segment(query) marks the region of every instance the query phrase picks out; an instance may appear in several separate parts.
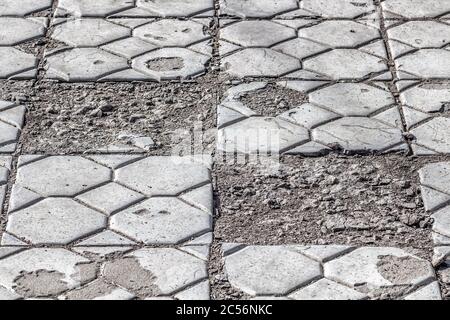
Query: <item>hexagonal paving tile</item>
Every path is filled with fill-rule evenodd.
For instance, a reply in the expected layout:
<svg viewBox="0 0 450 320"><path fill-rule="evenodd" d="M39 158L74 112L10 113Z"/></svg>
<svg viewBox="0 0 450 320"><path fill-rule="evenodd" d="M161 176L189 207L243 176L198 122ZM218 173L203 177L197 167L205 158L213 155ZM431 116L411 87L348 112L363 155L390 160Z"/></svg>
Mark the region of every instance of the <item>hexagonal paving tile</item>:
<svg viewBox="0 0 450 320"><path fill-rule="evenodd" d="M209 171L203 164L190 162L177 157L149 157L142 160L121 168L116 171L116 181L132 189L149 196L155 196L160 195L169 196L174 196L193 187L209 181L210 177Z"/></svg>
<svg viewBox="0 0 450 320"><path fill-rule="evenodd" d="M302 0L300 3L300 7L314 16L321 16L329 18L354 18L375 12L376 8L372 0L359 0L355 1L351 0L339 0L335 1L317 0Z"/></svg>
<svg viewBox="0 0 450 320"><path fill-rule="evenodd" d="M187 21L171 19L164 19L136 28L133 32L134 36L147 41L159 47L172 46L177 46L186 47L191 44L210 38L210 36L207 32L205 25L199 22L202 20L189 20Z"/></svg>
<svg viewBox="0 0 450 320"><path fill-rule="evenodd" d="M246 47L259 46L269 47L274 44L296 36L296 30L271 21L257 21L253 20L251 21L243 21L226 26L220 30L221 39L225 40L238 45Z"/></svg>
<svg viewBox="0 0 450 320"><path fill-rule="evenodd" d="M209 169L199 157L144 157L131 155L100 155L87 158L76 156L20 156L16 180L12 189L9 206L9 215L5 234L9 237L18 237L32 244L70 244L88 237L77 246L122 246L139 242L155 244L168 243L172 244L184 242L209 232L212 226L212 192ZM126 236L122 236L108 229L109 225ZM5 237L1 244L6 245L8 241ZM156 195L164 195L164 197L153 197Z"/></svg>
<svg viewBox="0 0 450 320"><path fill-rule="evenodd" d="M109 74L123 70L128 69L129 67L126 59L120 57L96 48L77 48L69 50L63 51L46 57L47 63L47 67L46 78L57 79L64 81L95 81Z"/></svg>
<svg viewBox="0 0 450 320"><path fill-rule="evenodd" d="M339 83L330 85L324 81L283 81L276 84L279 90L293 90L303 93L307 98L300 100L298 105L287 106L288 110L272 117L263 116L252 110L240 100L244 94L263 95L269 83L261 82L253 82L234 86L227 91L224 99L218 107L218 149L223 152L253 153L258 152L278 152L308 155L318 155L331 150L362 153L407 150L407 145L402 134L402 121L393 96L386 87L357 83Z"/></svg>
<svg viewBox="0 0 450 320"><path fill-rule="evenodd" d="M436 117L427 122L426 122L415 128L410 130L410 133L414 136L413 145L413 150L416 154L420 155L439 154L439 153L446 154L450 154L450 133L449 129L450 123L450 119L443 117Z"/></svg>
<svg viewBox="0 0 450 320"><path fill-rule="evenodd" d="M16 0L2 0L0 7L0 16L24 16L36 12L51 8L52 4L52 0L21 0L20 5L18 5Z"/></svg>
<svg viewBox="0 0 450 320"><path fill-rule="evenodd" d="M222 247L224 254L224 276L234 288L256 298L273 297L305 300L320 299L318 300L378 299L394 294L399 298L411 299L418 295L423 299L441 299L439 286L428 287L436 278L433 268L429 262L396 248L376 247L366 247L356 248L329 245L319 246L298 246L294 245L276 246L249 246L225 243Z"/></svg>
<svg viewBox="0 0 450 320"><path fill-rule="evenodd" d="M71 46L97 46L119 39L131 36L131 30L127 28L102 19L77 19L73 20L68 20L55 26L54 30L51 36L55 40L63 42Z"/></svg>
<svg viewBox="0 0 450 320"><path fill-rule="evenodd" d="M302 285L304 285L322 276L320 264L293 250L288 247L278 246L249 246L239 251L224 258L224 266L227 277L232 286L251 295L285 295L290 291Z"/></svg>
<svg viewBox="0 0 450 320"><path fill-rule="evenodd" d="M353 49L336 49L311 58L307 60L303 63L304 68L308 70L323 74L335 80L344 79L356 79L369 77L373 73L379 74L388 71L386 62L379 58L361 51Z"/></svg>
<svg viewBox="0 0 450 320"><path fill-rule="evenodd" d="M134 7L134 1L130 0L99 0L95 1L85 0L60 0L57 7L56 14L57 16L61 16L72 15L77 17L88 16L93 16L104 17L115 13L124 10L129 9Z"/></svg>
<svg viewBox="0 0 450 320"><path fill-rule="evenodd" d="M324 264L324 276L329 279L333 280L345 285L356 288L360 291L365 292L370 296L376 296L383 292L388 292L396 287L407 286L418 286L427 281L435 279L434 271L430 263L422 259L412 255L400 249L392 248L381 248L362 247L344 256L331 261Z"/></svg>
<svg viewBox="0 0 450 320"><path fill-rule="evenodd" d="M26 53L15 48L11 47L0 47L0 78L23 78L30 79L35 78L36 75L37 59L34 55Z"/></svg>
<svg viewBox="0 0 450 320"><path fill-rule="evenodd" d="M272 1L250 0L245 1L235 0L220 0L220 14L230 16L236 16L244 18L263 18L271 17L284 12L297 9L298 7L297 0L286 0Z"/></svg>
<svg viewBox="0 0 450 320"><path fill-rule="evenodd" d="M114 215L111 220L111 228L146 244L176 244L188 240L196 235L211 231L212 221L211 215L184 203L178 199L174 198L159 198L155 197L148 200Z"/></svg>
<svg viewBox="0 0 450 320"><path fill-rule="evenodd" d="M448 62L450 59L450 51L442 49L422 49L395 59L395 62L398 73L400 79L450 79L450 65Z"/></svg>
<svg viewBox="0 0 450 320"><path fill-rule="evenodd" d="M87 159L77 156L55 156L48 157L20 166L17 173L16 183L28 189L45 196L73 196L103 184L111 179L112 175L112 171L105 167Z"/></svg>
<svg viewBox="0 0 450 320"><path fill-rule="evenodd" d="M450 43L450 25L435 21L411 21L388 29L387 32L389 38L391 49L394 53L395 57L402 54L422 48L440 48Z"/></svg>
<svg viewBox="0 0 450 320"><path fill-rule="evenodd" d="M13 46L45 35L47 22L46 19L32 18L27 19L23 18L7 17L0 17L0 45L7 46Z"/></svg>
<svg viewBox="0 0 450 320"><path fill-rule="evenodd" d="M28 241L33 244L67 244L82 237L93 233L107 226L106 216L100 213L79 204L71 199L55 198L50 198L41 201L24 209L15 212L9 215L6 231Z"/></svg>
<svg viewBox="0 0 450 320"><path fill-rule="evenodd" d="M229 56L224 57L222 60L222 69L227 73L233 76L240 77L262 77L260 76L274 77L281 76L290 72L293 72L301 67L301 63L296 59L286 55L277 52L271 49L257 48L249 48L237 52Z"/></svg>
<svg viewBox="0 0 450 320"><path fill-rule="evenodd" d="M0 100L0 152L14 152L19 136L19 134L24 124L25 113L26 109L24 106L17 105L8 101L4 101Z"/></svg>
<svg viewBox="0 0 450 320"><path fill-rule="evenodd" d="M386 0L380 4L387 13L394 14L392 17L394 18L398 17L411 18L422 18L426 17L430 18L437 17L441 16L450 12L450 3L445 0L431 0L424 2L420 0Z"/></svg>
<svg viewBox="0 0 450 320"><path fill-rule="evenodd" d="M395 128L372 119L360 117L346 117L320 126L312 130L312 136L314 140L325 145L331 146L351 152L368 152L388 150L396 146L406 151L407 147L403 137L402 132L399 128Z"/></svg>
<svg viewBox="0 0 450 320"><path fill-rule="evenodd" d="M252 77L265 76L269 77L285 76L293 78L312 79L349 79L372 78L380 75L389 80L391 76L385 61L387 57L386 50L379 28L376 23L368 23L364 21L345 21L341 20L329 21L323 21L312 24L310 19L281 20L265 21L258 20L234 22L230 20L223 20L220 32L219 52L223 56L222 61L223 70L230 75L236 77Z"/></svg>
<svg viewBox="0 0 450 320"><path fill-rule="evenodd" d="M38 248L22 251L14 254L0 260L0 299L37 299L41 298L52 299L65 299L88 300L107 299L117 300L161 298L170 299L183 299L190 300L209 299L209 288L207 281L206 262L179 249L167 248L152 248L142 249L130 252L123 256L111 257L101 260L89 259L64 249L55 249Z"/></svg>

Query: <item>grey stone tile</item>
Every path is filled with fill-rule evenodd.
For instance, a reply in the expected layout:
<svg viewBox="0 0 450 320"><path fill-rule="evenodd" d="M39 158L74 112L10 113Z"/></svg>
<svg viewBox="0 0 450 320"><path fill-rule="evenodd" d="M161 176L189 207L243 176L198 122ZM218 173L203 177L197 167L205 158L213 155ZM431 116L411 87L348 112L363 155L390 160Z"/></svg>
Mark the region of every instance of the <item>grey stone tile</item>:
<svg viewBox="0 0 450 320"><path fill-rule="evenodd" d="M11 157L9 156L0 155L0 214L2 214L2 211L6 193L7 189L7 183L11 168Z"/></svg>
<svg viewBox="0 0 450 320"><path fill-rule="evenodd" d="M194 78L206 72L206 67L212 55L211 36L208 31L210 19L196 19L188 20L166 19L161 20L138 18L83 18L69 19L62 18L56 19L52 38L62 44L61 48L46 52L47 64L46 78L64 81L99 81L103 80L122 81L145 80L151 81L172 80Z"/></svg>
<svg viewBox="0 0 450 320"><path fill-rule="evenodd" d="M427 18L435 18L439 17L448 16L450 9L450 3L445 0L430 0L425 2L420 0L384 0L381 4L386 16L389 18L404 18L408 19Z"/></svg>
<svg viewBox="0 0 450 320"><path fill-rule="evenodd" d="M14 152L21 131L23 127L26 109L25 107L11 102L5 101L0 100L0 153L9 153Z"/></svg>
<svg viewBox="0 0 450 320"><path fill-rule="evenodd" d="M99 0L95 1L85 0L60 0L56 12L56 16L65 16L70 15L74 16L99 17L113 16L128 17L180 17L203 16L213 16L214 5L213 0L154 0L150 1L146 0L139 0L135 1L129 0Z"/></svg>
<svg viewBox="0 0 450 320"><path fill-rule="evenodd" d="M212 230L212 191L208 160L203 161L200 157L146 157L131 155L99 155L86 157L76 156L20 157L15 183L11 193L7 226L1 245L9 245L14 238L22 239L21 245L75 245L79 247L94 246L126 246L138 243L143 244L177 244L201 237ZM205 244L211 241L205 238L200 244Z"/></svg>
<svg viewBox="0 0 450 320"><path fill-rule="evenodd" d="M284 18L305 17L340 18L354 18L363 16L374 12L376 8L371 0L360 0L355 2L347 0L324 1L322 0L284 0L272 1L250 0L245 1L235 0L220 0L220 14L224 16L229 16L245 18L259 18L280 17Z"/></svg>
<svg viewBox="0 0 450 320"><path fill-rule="evenodd" d="M121 255L117 255L103 259L88 258L65 249L57 248L30 248L0 259L0 299L15 299L19 298L32 299L48 298L53 299L97 300L108 299L117 300L163 298L192 299L209 299L209 288L207 281L206 262L178 249L170 248L152 248L132 250Z"/></svg>
<svg viewBox="0 0 450 320"><path fill-rule="evenodd" d="M336 246L297 246L293 245L277 246L247 246L243 245L223 257L225 276L233 287L253 297L268 296L275 296L279 298L306 300L318 299L323 300L378 299L392 295L401 299L442 299L436 283L436 276L430 263L401 249L382 247L364 247L343 249L323 262L312 259L306 252L336 252Z"/></svg>
<svg viewBox="0 0 450 320"><path fill-rule="evenodd" d="M233 77L241 78L250 77L277 77L284 76L290 78L339 80L344 79L391 78L386 62L387 58L386 51L379 28L379 20L367 20L345 21L341 20L321 21L300 19L288 20L275 19L270 21L264 20L239 21L233 20L222 20L220 34L220 46L219 51L222 57L222 68L224 72Z"/></svg>
<svg viewBox="0 0 450 320"><path fill-rule="evenodd" d="M401 117L393 96L382 84L378 86L359 83L339 83L335 84L318 81L285 81L275 84L280 89L285 88L297 91L306 95L307 102L301 101L296 105L288 106L289 110L273 116L264 116L254 111L242 101L242 97L249 94L259 95L270 86L268 82L255 82L238 85L229 89L218 109L218 150L224 152L254 153L259 152L284 153L310 155L316 155L328 152L332 149L352 153L383 152L407 150L407 145L403 137Z"/></svg>
<svg viewBox="0 0 450 320"><path fill-rule="evenodd" d="M32 54L26 53L20 50L13 47L0 47L0 79L32 79L36 77L37 71L37 66L38 62L36 57Z"/></svg>
<svg viewBox="0 0 450 320"><path fill-rule="evenodd" d="M14 46L27 41L35 39L40 37L45 36L46 29L47 23L47 19L43 18L30 18L8 17L0 17L0 45L5 46Z"/></svg>
<svg viewBox="0 0 450 320"><path fill-rule="evenodd" d="M0 16L24 16L40 11L51 8L52 4L52 0L21 0L19 5L16 0L2 0L2 4L0 7Z"/></svg>

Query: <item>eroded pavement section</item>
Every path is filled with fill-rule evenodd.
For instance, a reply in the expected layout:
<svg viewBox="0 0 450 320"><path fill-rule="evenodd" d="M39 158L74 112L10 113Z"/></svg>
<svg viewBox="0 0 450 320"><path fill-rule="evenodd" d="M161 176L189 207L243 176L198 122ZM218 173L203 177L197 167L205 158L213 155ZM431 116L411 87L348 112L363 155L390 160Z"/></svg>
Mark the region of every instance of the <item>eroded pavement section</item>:
<svg viewBox="0 0 450 320"><path fill-rule="evenodd" d="M151 157L116 155L68 156L30 156L20 156L15 182L12 188L8 209L7 224L1 239L0 282L0 297L5 298L71 298L78 299L111 298L117 299L152 298L207 299L209 295L206 263L212 238L212 192L209 157Z"/></svg>
<svg viewBox="0 0 450 320"><path fill-rule="evenodd" d="M333 245L313 246L288 245L282 246L250 246L233 243L224 243L222 247L223 254L221 275L224 282L228 282L228 286L218 286L213 289L218 296L251 299L337 300L385 299L426 300L441 300L441 295L434 271L430 263L401 249L385 247L357 247Z"/></svg>

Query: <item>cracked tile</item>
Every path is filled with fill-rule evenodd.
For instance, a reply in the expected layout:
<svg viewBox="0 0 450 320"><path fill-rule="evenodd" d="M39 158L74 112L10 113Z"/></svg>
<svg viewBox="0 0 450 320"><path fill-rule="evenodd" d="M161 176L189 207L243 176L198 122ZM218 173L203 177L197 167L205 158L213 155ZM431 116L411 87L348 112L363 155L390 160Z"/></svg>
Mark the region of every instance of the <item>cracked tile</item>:
<svg viewBox="0 0 450 320"><path fill-rule="evenodd" d="M137 242L148 244L176 244L191 240L210 232L212 227L212 192L209 167L195 157L145 157L129 155L100 155L87 157L75 156L55 156L31 158L24 156L20 157L15 183L12 189L6 232L2 239L2 245L6 245L9 237L16 237L22 240L24 245L72 245L82 240L77 246L83 247L88 245L119 246Z"/></svg>
<svg viewBox="0 0 450 320"><path fill-rule="evenodd" d="M24 124L26 108L25 107L11 102L5 101L0 100L0 153L11 153L15 151L19 136Z"/></svg>
<svg viewBox="0 0 450 320"><path fill-rule="evenodd" d="M0 298L5 299L15 299L19 298L32 299L46 298L51 299L100 300L104 299L117 300L161 298L198 299L209 299L209 286L204 283L207 279L206 262L178 249L170 248L152 248L133 250L127 253L100 260L95 259L89 259L65 249L53 248L34 248L15 253L0 260Z"/></svg>
<svg viewBox="0 0 450 320"><path fill-rule="evenodd" d="M250 246L240 245L233 252L224 254L224 273L231 285L236 289L242 291L251 297L266 296L286 297L290 299L309 300L314 299L327 300L374 299L395 297L408 299L419 295L425 299L441 299L440 293L435 290L430 290L427 285L437 279L430 263L406 252L402 249L382 247L362 247L343 252L322 263L316 261L306 256L306 250L322 251L327 249L327 245L306 247L293 245L275 246ZM223 244L224 252L228 244Z"/></svg>
<svg viewBox="0 0 450 320"><path fill-rule="evenodd" d="M315 155L328 152L332 149L349 153L407 151L407 145L403 137L400 114L394 98L386 87L359 83L341 83L331 84L321 81L286 81L277 83L255 82L234 86L228 90L224 99L218 108L218 149L223 152L253 153L258 152L292 153L307 155ZM265 103L268 111L272 93L284 97L295 94L302 94L303 98L299 97L289 102L282 101L283 109L279 111L275 110L268 115L264 114ZM265 96L266 92L270 92L267 98L259 104L250 100Z"/></svg>
<svg viewBox="0 0 450 320"><path fill-rule="evenodd" d="M386 50L382 39L378 20L370 21L363 20L349 21L336 20L330 21L315 21L302 19L262 21L258 20L246 21L225 20L221 23L219 52L222 56L222 67L223 71L233 77L243 78L248 77L277 77L284 76L291 78L330 80L376 78L380 77L387 80L391 78L386 62L387 58Z"/></svg>
<svg viewBox="0 0 450 320"><path fill-rule="evenodd" d="M63 44L62 48L46 52L47 64L46 78L57 79L63 81L122 81L145 80L149 81L178 80L193 78L205 73L207 65L212 55L211 36L208 31L209 19L178 20L174 19L165 19L161 20L137 18L111 18L107 19L97 18L66 19L60 18L57 22L51 37Z"/></svg>

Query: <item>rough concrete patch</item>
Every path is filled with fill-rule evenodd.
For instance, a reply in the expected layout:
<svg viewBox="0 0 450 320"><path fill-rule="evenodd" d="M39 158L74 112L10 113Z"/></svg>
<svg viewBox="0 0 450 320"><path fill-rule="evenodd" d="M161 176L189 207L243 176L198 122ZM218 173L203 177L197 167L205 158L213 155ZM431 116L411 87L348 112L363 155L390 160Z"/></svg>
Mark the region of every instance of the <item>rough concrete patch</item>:
<svg viewBox="0 0 450 320"><path fill-rule="evenodd" d="M114 288L113 286L106 283L102 281L97 281L87 286L74 290L70 292L65 297L70 300L91 300L100 297L105 296L113 292Z"/></svg>
<svg viewBox="0 0 450 320"><path fill-rule="evenodd" d="M385 256L380 256L377 265L377 269L380 274L386 279L395 284L400 285L411 282L418 278L427 274L428 267L428 263L425 261L417 259L413 257L408 256L404 257L398 257L390 255Z"/></svg>
<svg viewBox="0 0 450 320"><path fill-rule="evenodd" d="M40 270L31 272L24 272L14 280L15 286L13 287L16 292L26 298L34 298L54 296L60 294L69 288L67 284L63 280L66 276L58 271Z"/></svg>
<svg viewBox="0 0 450 320"><path fill-rule="evenodd" d="M95 262L92 262L88 263L83 263L76 265L76 272L71 277L76 279L82 284L89 282L96 278L97 274L97 266Z"/></svg>
<svg viewBox="0 0 450 320"><path fill-rule="evenodd" d="M264 88L246 93L241 96L240 101L245 105L260 115L267 116L276 116L288 110L298 106L307 101L307 97L304 93L271 83Z"/></svg>
<svg viewBox="0 0 450 320"><path fill-rule="evenodd" d="M160 289L154 284L156 278L150 271L143 268L137 259L130 257L126 257L115 260L105 262L103 269L103 276L109 281L127 289L132 292L141 297L151 297L156 296L160 293Z"/></svg>
<svg viewBox="0 0 450 320"><path fill-rule="evenodd" d="M184 60L178 57L170 57L168 58L158 58L147 61L146 65L148 69L155 71L170 71L179 70L183 68L184 66Z"/></svg>

